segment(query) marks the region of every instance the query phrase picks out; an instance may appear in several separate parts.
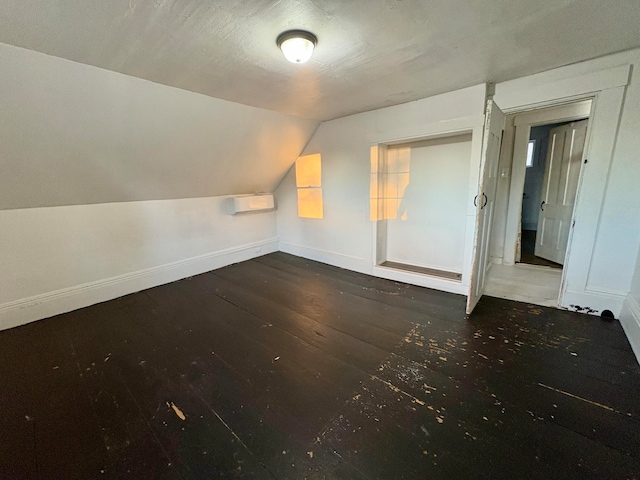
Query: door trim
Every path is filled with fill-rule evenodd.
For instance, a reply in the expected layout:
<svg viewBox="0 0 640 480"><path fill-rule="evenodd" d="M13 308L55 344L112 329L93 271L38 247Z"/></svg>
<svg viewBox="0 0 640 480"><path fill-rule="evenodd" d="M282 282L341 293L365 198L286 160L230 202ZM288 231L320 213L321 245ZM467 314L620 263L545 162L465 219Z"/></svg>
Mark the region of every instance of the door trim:
<svg viewBox="0 0 640 480"><path fill-rule="evenodd" d="M625 92L631 69L629 64L586 73L568 69L547 72L500 84L496 88L496 98L507 113L521 113L541 108L592 98L588 138L585 147L585 154L590 162L582 167L573 219L578 219L571 230L565 260L559 303L560 307L573 308L577 295L586 294L590 290L601 288L598 272L592 272L607 184L619 129ZM607 296L600 296L587 305L595 313L609 308L617 317L620 311L620 304Z"/></svg>
<svg viewBox="0 0 640 480"><path fill-rule="evenodd" d="M385 268L380 266L386 259L386 233L387 221L383 219L372 219L372 246L371 255L372 271L374 275L382 277L435 289L466 294L470 283L473 242L473 228L475 220L475 210L472 200L478 189L478 176L485 119L484 114L460 118L445 122L438 122L422 126L414 135L398 137L381 136L378 140L370 145L370 158L377 166L374 174L379 179L381 162L384 163L387 148L394 145L471 133L471 150L470 169L467 178L469 183L467 197L469 206L466 213L467 224L466 229L462 277L460 281Z"/></svg>
<svg viewBox="0 0 640 480"><path fill-rule="evenodd" d="M533 126L559 122L580 120L589 118L594 104L590 98L571 104L534 110L517 114L513 118L515 128L512 134L515 138L511 163L511 175L507 211L503 260L503 264L511 266L516 263L518 237L522 212L522 203L526 173L526 153L530 135L530 131ZM585 153L587 149L587 143L585 142Z"/></svg>

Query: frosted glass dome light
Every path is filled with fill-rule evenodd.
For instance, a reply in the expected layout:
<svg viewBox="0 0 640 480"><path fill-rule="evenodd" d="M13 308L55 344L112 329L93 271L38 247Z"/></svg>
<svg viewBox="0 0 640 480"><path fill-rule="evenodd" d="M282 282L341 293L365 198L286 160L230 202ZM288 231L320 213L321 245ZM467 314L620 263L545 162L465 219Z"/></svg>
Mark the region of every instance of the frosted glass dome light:
<svg viewBox="0 0 640 480"><path fill-rule="evenodd" d="M278 47L281 49L286 59L292 63L304 63L310 59L314 49L317 44L317 38L310 32L299 30L292 30L283 33L278 37L277 42Z"/></svg>

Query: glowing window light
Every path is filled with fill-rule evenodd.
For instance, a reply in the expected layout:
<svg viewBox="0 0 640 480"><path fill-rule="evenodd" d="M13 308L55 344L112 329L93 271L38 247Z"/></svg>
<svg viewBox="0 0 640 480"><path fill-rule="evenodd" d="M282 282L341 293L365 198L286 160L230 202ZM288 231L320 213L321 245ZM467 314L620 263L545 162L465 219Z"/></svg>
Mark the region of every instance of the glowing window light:
<svg viewBox="0 0 640 480"><path fill-rule="evenodd" d="M530 140L528 144L527 151L526 163L526 167L533 167L534 163L534 158L535 140Z"/></svg>
<svg viewBox="0 0 640 480"><path fill-rule="evenodd" d="M321 158L321 154L313 154L297 158L295 165L298 207L298 216L304 218L323 219L323 208L322 183Z"/></svg>

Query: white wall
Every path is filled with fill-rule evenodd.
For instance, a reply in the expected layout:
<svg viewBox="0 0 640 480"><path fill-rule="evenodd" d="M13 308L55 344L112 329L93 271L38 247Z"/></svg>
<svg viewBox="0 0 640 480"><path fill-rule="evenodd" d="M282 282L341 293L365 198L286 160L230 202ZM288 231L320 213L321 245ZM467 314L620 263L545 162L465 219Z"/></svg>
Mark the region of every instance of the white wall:
<svg viewBox="0 0 640 480"><path fill-rule="evenodd" d="M297 213L294 170L289 172L276 191L278 206L277 216L281 250L365 273L373 273L374 232L369 210L370 166L370 148L375 144L424 136L436 131L457 130L462 125L482 125L485 99L485 85L480 85L410 103L347 117L323 123L304 150L304 154L320 153L322 157L322 183L324 202L324 220L298 218ZM416 281L415 277L407 276L403 280Z"/></svg>
<svg viewBox="0 0 640 480"><path fill-rule="evenodd" d="M412 265L459 273L463 271L466 231L467 200L471 151L471 136L467 135L418 144L410 149L410 182L405 190L399 207L398 218L387 220L387 260ZM400 218L404 212L406 219Z"/></svg>
<svg viewBox="0 0 640 480"><path fill-rule="evenodd" d="M11 46L0 44L0 209L177 198L188 198L273 191L318 126L316 122L213 98L86 65Z"/></svg>
<svg viewBox="0 0 640 480"><path fill-rule="evenodd" d="M578 199L574 237L564 284L563 306L579 305L600 310L609 309L619 315L634 273L634 263L640 244L640 189L636 186L640 173L640 87L640 50L633 50L553 70L532 76L497 84L495 94L496 103L509 113L595 95L595 113L591 118L590 161L583 169L582 188L590 193ZM355 270L372 273L372 248L374 241L368 218L369 147L375 142L419 134L425 118L415 115L417 110L431 121L477 114L482 111L481 94L469 95L473 90L463 90L409 104L323 123L306 148L304 153L321 153L323 157L323 184L325 199L325 220L308 220L296 218L294 177L289 173L277 190L279 205L278 226L282 250ZM498 181L508 186L509 176Z"/></svg>
<svg viewBox="0 0 640 480"><path fill-rule="evenodd" d="M210 270L277 250L275 211L230 216L226 211L226 196L188 199L147 201L6 210L0 212L0 329L6 328L92 304Z"/></svg>
<svg viewBox="0 0 640 480"><path fill-rule="evenodd" d="M582 192L575 207L576 219L568 267L565 271L563 305L569 307L573 305L587 306L597 310L610 309L618 316L626 294L630 288L636 254L640 245L640 190L636 184L640 174L640 91L640 50L633 50L561 68L524 78L497 84L495 97L498 105L510 112L522 111L530 106L587 96L600 90L602 85L610 85L595 99L595 114L590 120L589 163L582 168ZM508 194L508 178L500 178L502 192ZM619 80L622 75L627 85L626 90ZM627 65L631 65L631 76L627 76ZM609 157L602 152L611 150L614 154ZM506 209L506 201L497 203ZM619 116L618 104L623 106Z"/></svg>
<svg viewBox="0 0 640 480"><path fill-rule="evenodd" d="M0 329L71 310L263 254L277 249L275 212L230 216L223 213L224 195L272 191L281 180L319 123L224 101L0 43Z"/></svg>

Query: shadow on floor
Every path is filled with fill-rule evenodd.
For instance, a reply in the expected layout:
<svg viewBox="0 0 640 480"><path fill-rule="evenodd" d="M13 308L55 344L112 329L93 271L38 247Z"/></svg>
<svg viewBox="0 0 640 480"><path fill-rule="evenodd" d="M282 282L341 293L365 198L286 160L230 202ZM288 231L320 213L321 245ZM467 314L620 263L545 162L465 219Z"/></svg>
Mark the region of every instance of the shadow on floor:
<svg viewBox="0 0 640 480"><path fill-rule="evenodd" d="M535 249L536 231L532 230L522 230L521 245L521 259L519 263L523 263L533 265L545 266L554 268L563 269L562 265L534 255Z"/></svg>

